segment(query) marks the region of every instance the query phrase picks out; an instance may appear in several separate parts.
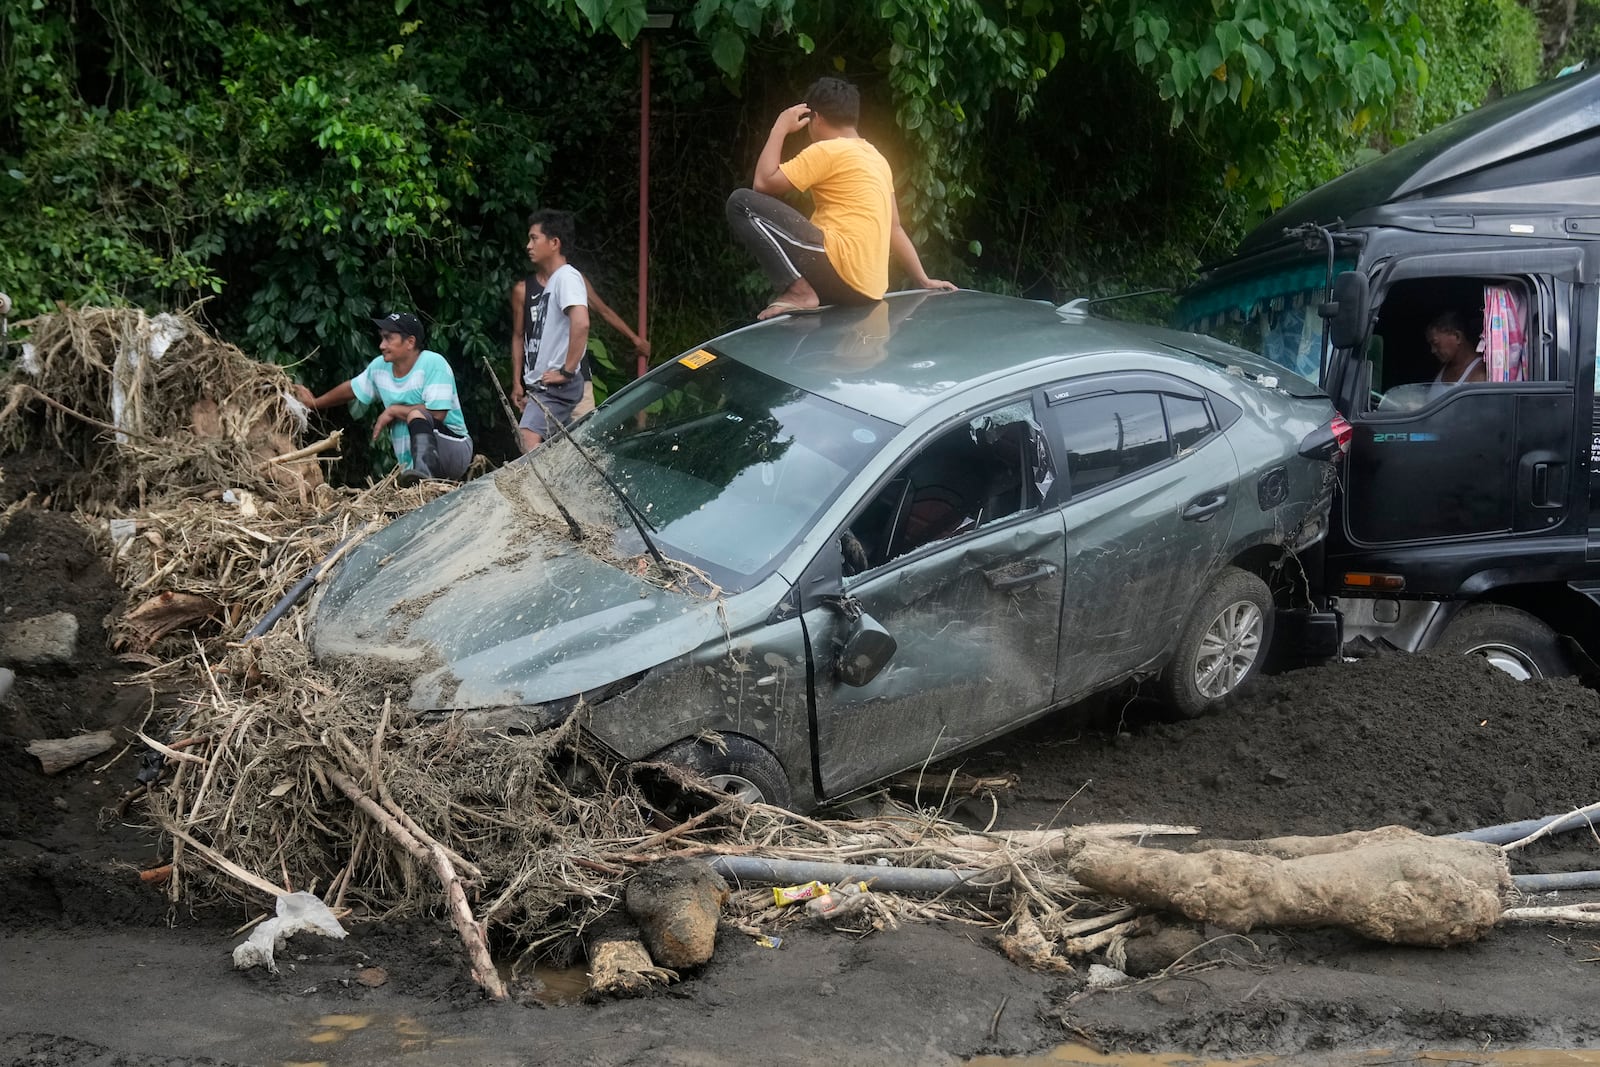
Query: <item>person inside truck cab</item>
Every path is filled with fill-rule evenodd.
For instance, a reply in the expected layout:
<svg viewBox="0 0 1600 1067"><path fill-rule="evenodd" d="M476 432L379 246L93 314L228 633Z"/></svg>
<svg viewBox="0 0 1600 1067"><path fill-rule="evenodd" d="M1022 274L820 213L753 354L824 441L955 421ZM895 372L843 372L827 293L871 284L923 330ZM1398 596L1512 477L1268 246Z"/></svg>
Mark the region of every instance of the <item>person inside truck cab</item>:
<svg viewBox="0 0 1600 1067"><path fill-rule="evenodd" d="M1442 394L1451 387L1469 382L1481 382L1486 380L1486 372L1463 316L1454 310L1446 310L1435 317L1426 329L1427 341L1431 352L1440 365L1440 369L1430 385L1428 395L1430 400Z"/></svg>

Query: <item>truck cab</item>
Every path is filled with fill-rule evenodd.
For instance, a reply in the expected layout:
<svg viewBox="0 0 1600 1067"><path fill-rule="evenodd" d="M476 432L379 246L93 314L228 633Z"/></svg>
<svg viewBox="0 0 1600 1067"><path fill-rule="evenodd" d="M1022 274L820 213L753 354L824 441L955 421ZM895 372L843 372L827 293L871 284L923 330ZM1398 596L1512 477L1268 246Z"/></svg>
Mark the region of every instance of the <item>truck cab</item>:
<svg viewBox="0 0 1600 1067"><path fill-rule="evenodd" d="M1515 677L1587 673L1600 653L1600 430L1595 406L1600 295L1600 72L1568 76L1488 104L1300 198L1248 235L1232 258L1209 268L1180 301L1180 326L1233 341L1322 384L1353 429L1324 558L1312 574L1321 600L1342 615L1345 641L1380 641L1411 651L1437 647L1483 655Z"/></svg>

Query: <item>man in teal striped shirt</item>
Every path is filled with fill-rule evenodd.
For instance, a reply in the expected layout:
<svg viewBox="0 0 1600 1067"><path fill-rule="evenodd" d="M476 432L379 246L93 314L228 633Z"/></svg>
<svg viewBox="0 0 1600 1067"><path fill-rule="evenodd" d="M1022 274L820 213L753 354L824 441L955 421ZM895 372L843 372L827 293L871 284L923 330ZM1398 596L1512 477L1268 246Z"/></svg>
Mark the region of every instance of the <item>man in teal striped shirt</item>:
<svg viewBox="0 0 1600 1067"><path fill-rule="evenodd" d="M422 347L425 335L419 319L412 313L397 312L373 320L380 332L380 354L360 374L317 397L304 385L294 386L297 399L314 411L354 402L364 408L378 401L383 405L373 428L373 441L386 429L400 470L399 481L404 486L429 478L460 480L465 474L473 456L472 443L463 417L452 370L442 355Z"/></svg>

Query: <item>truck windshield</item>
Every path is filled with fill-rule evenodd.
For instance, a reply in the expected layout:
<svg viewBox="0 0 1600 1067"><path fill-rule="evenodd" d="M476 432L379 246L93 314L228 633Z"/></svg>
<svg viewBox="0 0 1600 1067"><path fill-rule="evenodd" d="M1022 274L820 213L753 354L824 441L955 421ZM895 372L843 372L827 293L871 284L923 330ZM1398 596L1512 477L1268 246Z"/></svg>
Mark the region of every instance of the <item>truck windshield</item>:
<svg viewBox="0 0 1600 1067"><path fill-rule="evenodd" d="M1318 259L1278 265L1254 274L1229 273L1225 278L1203 281L1182 294L1174 323L1181 329L1204 334L1253 352L1319 385L1324 327L1317 310L1325 297L1326 259ZM1335 272L1350 268L1348 263L1336 263Z"/></svg>

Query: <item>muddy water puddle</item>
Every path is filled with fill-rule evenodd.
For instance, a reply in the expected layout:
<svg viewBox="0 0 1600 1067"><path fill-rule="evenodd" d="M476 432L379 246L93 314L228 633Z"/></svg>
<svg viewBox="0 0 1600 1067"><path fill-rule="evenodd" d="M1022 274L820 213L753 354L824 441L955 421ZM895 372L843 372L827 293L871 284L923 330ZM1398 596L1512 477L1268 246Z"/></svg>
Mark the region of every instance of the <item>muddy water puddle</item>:
<svg viewBox="0 0 1600 1067"><path fill-rule="evenodd" d="M1102 1053L1082 1044L1067 1044L1040 1054L1018 1057L981 1056L967 1061L968 1067L1015 1067L1020 1064L1035 1067L1228 1067L1261 1067L1291 1064L1302 1067L1488 1067L1600 1067L1600 1050L1509 1049L1503 1050L1423 1050L1404 1052L1382 1049L1283 1056L1259 1056L1223 1059L1185 1053Z"/></svg>
<svg viewBox="0 0 1600 1067"><path fill-rule="evenodd" d="M325 1067L332 1062L349 1062L353 1056L368 1062L394 1062L408 1057L421 1056L428 1060L455 1060L472 1042L464 1038L436 1036L412 1016L374 1013L356 1014L325 1014L311 1023L304 1034L306 1054L298 1058L281 1061L281 1067Z"/></svg>

